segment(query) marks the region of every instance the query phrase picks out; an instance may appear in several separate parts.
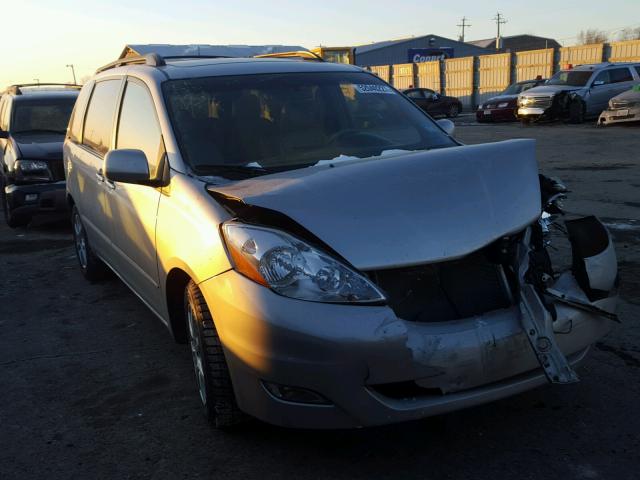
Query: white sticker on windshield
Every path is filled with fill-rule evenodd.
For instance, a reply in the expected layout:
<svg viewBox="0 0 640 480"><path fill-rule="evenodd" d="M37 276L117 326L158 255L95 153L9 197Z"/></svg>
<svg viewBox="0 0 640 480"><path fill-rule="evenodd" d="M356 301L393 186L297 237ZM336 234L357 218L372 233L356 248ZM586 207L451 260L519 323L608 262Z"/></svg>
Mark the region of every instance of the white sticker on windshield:
<svg viewBox="0 0 640 480"><path fill-rule="evenodd" d="M367 94L369 93L374 94L395 94L395 91L390 87L385 85L371 84L354 84L355 89L360 93Z"/></svg>

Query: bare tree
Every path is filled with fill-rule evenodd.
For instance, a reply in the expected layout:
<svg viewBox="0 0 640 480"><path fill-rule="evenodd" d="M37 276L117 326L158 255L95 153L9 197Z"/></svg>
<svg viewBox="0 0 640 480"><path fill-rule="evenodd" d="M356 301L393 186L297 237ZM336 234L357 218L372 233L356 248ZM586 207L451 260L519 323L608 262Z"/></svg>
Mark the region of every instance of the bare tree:
<svg viewBox="0 0 640 480"><path fill-rule="evenodd" d="M635 27L637 28L626 28L621 31L618 37L621 41L633 40L637 40L640 39L640 27Z"/></svg>
<svg viewBox="0 0 640 480"><path fill-rule="evenodd" d="M607 41L608 39L606 32L596 29L588 29L586 30L582 30L578 35L578 44L586 45L588 44L603 43Z"/></svg>

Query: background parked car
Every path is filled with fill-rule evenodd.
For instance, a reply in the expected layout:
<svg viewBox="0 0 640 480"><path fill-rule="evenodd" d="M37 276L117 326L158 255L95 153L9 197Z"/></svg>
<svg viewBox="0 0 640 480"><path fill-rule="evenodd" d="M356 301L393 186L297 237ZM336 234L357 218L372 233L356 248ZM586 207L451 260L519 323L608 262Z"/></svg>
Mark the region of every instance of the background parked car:
<svg viewBox="0 0 640 480"><path fill-rule="evenodd" d="M489 98L487 101L479 105L475 115L478 122L507 121L517 121L517 100L520 93L543 84L546 80L540 78L518 82L511 85L497 96Z"/></svg>
<svg viewBox="0 0 640 480"><path fill-rule="evenodd" d="M606 63L583 65L559 71L543 85L531 89L519 95L518 102L518 118L525 123L532 120L545 119L566 119L573 123L580 123L589 118L597 117L606 107L609 100L615 96L629 89L636 84L640 84L640 63Z"/></svg>
<svg viewBox="0 0 640 480"><path fill-rule="evenodd" d="M78 95L78 86L51 84L40 84L36 85L15 85L8 88L0 101L0 183L3 209L7 224L12 227L26 225L35 213L65 211L67 207L65 196L65 178L62 157L62 147L70 115Z"/></svg>
<svg viewBox="0 0 640 480"><path fill-rule="evenodd" d="M598 124L602 126L608 125L613 123L636 122L640 121L640 85L636 85L632 89L614 97L609 102L608 109L602 112L599 118Z"/></svg>
<svg viewBox="0 0 640 480"><path fill-rule="evenodd" d="M449 117L456 117L462 110L462 104L457 98L448 96L442 95L432 90L424 88L411 88L402 92L415 102L419 107L432 116L438 116L443 115Z"/></svg>

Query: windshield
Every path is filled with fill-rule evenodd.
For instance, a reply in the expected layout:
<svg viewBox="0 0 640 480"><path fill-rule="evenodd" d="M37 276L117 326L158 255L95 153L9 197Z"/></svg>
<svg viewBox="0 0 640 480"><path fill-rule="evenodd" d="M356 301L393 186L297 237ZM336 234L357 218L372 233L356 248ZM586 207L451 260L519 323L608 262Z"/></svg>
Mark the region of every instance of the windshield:
<svg viewBox="0 0 640 480"><path fill-rule="evenodd" d="M547 83L549 85L557 85L576 86L580 87L585 86L592 75L593 72L589 71L570 71L561 71L555 74Z"/></svg>
<svg viewBox="0 0 640 480"><path fill-rule="evenodd" d="M65 133L75 101L75 97L70 97L66 98L46 99L41 98L35 99L24 99L15 103L15 107L11 124L11 129L12 133L18 133L38 131L45 131Z"/></svg>
<svg viewBox="0 0 640 480"><path fill-rule="evenodd" d="M528 83L519 83L513 84L506 88L502 93L502 95L516 95L528 89L532 88L535 84L530 82Z"/></svg>
<svg viewBox="0 0 640 480"><path fill-rule="evenodd" d="M253 169L265 171L285 170L318 164L322 160L343 160L347 157L364 158L383 154L390 150L421 150L452 146L456 143L406 98L372 75L364 73L331 73L268 74L201 78L168 81L163 84L165 99L182 155L195 171L200 174L234 172Z"/></svg>

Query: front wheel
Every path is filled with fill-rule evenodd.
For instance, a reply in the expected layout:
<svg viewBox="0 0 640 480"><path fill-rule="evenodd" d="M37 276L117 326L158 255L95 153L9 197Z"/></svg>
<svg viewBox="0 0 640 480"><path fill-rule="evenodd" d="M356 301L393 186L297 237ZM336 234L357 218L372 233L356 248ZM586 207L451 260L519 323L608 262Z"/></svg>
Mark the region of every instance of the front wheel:
<svg viewBox="0 0 640 480"><path fill-rule="evenodd" d="M456 104L452 104L449 108L447 113L447 117L452 118L453 118L457 117L460 112L460 106Z"/></svg>
<svg viewBox="0 0 640 480"><path fill-rule="evenodd" d="M190 281L185 289L185 314L189 336L189 340L199 395L209 422L218 429L232 426L244 420L246 416L237 406L232 384L222 345L216 329L208 306L199 288L194 282Z"/></svg>
<svg viewBox="0 0 640 480"><path fill-rule="evenodd" d="M26 226L30 221L32 217L25 215L19 216L14 213L11 208L8 197L4 190L4 183L0 183L0 187L2 188L2 201L5 221L9 227L14 228Z"/></svg>
<svg viewBox="0 0 640 480"><path fill-rule="evenodd" d="M584 106L582 102L578 100L573 100L569 106L569 119L570 123L577 124L583 123L585 119L585 111Z"/></svg>

